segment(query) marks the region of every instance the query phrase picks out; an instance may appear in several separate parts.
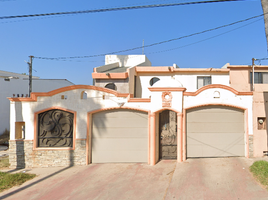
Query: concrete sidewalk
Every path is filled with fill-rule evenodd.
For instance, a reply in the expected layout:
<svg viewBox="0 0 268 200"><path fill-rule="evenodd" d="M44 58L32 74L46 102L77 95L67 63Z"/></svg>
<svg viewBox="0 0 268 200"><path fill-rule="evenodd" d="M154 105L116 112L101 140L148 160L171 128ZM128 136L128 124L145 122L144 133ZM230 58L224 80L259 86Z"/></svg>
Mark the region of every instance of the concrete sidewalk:
<svg viewBox="0 0 268 200"><path fill-rule="evenodd" d="M205 158L203 159L190 159L184 164L178 164L175 171L165 199L178 199L182 200L187 199L202 199L212 200L216 199L237 200L239 199L244 200L268 200L268 191L266 190L256 182L249 171L249 166L253 163L253 159L239 158Z"/></svg>
<svg viewBox="0 0 268 200"><path fill-rule="evenodd" d="M254 159L238 158L211 158L207 159L189 159L181 164L174 161L162 161L153 167L146 164L92 164L88 166L77 166L66 168L38 168L32 169L28 172L37 174L39 176L22 185L0 193L0 199L22 199L51 199L114 199L162 199L209 199L224 199L228 200L233 199L268 199L268 192L259 185L253 178L248 170L249 165L253 163Z"/></svg>

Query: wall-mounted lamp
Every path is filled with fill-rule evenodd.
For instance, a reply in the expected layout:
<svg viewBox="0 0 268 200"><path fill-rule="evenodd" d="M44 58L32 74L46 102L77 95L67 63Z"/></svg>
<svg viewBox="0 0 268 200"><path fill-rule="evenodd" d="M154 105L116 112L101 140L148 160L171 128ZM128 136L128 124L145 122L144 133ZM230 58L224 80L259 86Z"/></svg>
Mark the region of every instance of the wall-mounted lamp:
<svg viewBox="0 0 268 200"><path fill-rule="evenodd" d="M266 118L264 117L259 117L257 118L258 126L258 130L265 130L266 128Z"/></svg>
<svg viewBox="0 0 268 200"><path fill-rule="evenodd" d="M110 76L110 73L106 73L106 76Z"/></svg>

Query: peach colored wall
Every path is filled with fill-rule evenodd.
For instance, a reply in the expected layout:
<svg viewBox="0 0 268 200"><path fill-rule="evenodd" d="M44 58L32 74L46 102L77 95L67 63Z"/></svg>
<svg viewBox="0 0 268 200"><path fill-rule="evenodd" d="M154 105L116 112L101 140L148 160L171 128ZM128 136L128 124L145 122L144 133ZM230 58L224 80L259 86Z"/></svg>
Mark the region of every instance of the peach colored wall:
<svg viewBox="0 0 268 200"><path fill-rule="evenodd" d="M266 117L267 120L268 107L267 109L268 105L267 103L268 99L265 92L263 91L268 91L268 84L255 84L255 90L253 93L253 122L254 142L253 146L254 150L254 156L257 157L263 156L263 151L267 151L267 126L265 130L258 130L258 120L257 122L258 117Z"/></svg>
<svg viewBox="0 0 268 200"><path fill-rule="evenodd" d="M255 95L256 94L254 91L253 102L253 130L254 134L253 139L254 143L253 144L254 153L254 157L258 157L263 156L263 151L266 151L267 149L267 129L265 130L258 130L258 125L257 118L260 117L266 117L267 115L265 111L266 110L265 107L264 103L261 103L264 101L257 101L261 98L258 98L259 95ZM255 97L257 96L257 98Z"/></svg>
<svg viewBox="0 0 268 200"><path fill-rule="evenodd" d="M156 145L155 154L155 158L156 164L159 160L159 113L156 113L155 118L155 136L156 134L155 141L155 147Z"/></svg>
<svg viewBox="0 0 268 200"><path fill-rule="evenodd" d="M246 92L251 91L251 89L249 81L249 71L248 69L232 70L231 68L230 73L230 86L238 91L242 92Z"/></svg>
<svg viewBox="0 0 268 200"><path fill-rule="evenodd" d="M150 155L150 165L155 165L156 163L156 158L155 154L156 150L156 137L155 132L156 128L155 123L155 115L156 115L155 113L151 113L149 116L150 124L150 149L149 147Z"/></svg>
<svg viewBox="0 0 268 200"><path fill-rule="evenodd" d="M268 90L268 84L254 84L253 99L253 103L252 107L253 111L252 119L253 125L252 123L253 129L253 157L259 157L263 156L263 151L267 151L267 125L265 130L258 130L258 123L257 121L258 117L267 117L268 109L268 93L264 92ZM250 72L252 71L252 67L248 66L230 66L230 86L235 89L242 92L247 92L252 91L252 84L250 84ZM265 66L255 66L255 72L268 72L267 67Z"/></svg>

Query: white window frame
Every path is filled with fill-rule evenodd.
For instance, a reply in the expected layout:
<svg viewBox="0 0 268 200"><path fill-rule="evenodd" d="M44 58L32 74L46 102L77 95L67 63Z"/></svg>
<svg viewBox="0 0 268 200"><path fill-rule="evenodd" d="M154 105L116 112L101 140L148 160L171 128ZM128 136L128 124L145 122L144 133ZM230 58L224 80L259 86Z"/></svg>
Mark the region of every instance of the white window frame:
<svg viewBox="0 0 268 200"><path fill-rule="evenodd" d="M212 80L211 76L197 76L197 85L197 89L199 89L204 86L212 84ZM202 83L203 81L202 86L199 85L199 81L198 80L199 80L202 79L203 80ZM206 83L206 78L208 81L208 83Z"/></svg>

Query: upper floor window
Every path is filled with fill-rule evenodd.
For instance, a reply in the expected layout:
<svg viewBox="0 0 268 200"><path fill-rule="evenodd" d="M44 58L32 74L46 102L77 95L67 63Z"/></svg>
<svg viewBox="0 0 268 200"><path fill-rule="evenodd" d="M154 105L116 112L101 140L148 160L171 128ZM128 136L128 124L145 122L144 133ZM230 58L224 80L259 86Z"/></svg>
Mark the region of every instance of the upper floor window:
<svg viewBox="0 0 268 200"><path fill-rule="evenodd" d="M117 90L116 85L113 83L109 83L105 85L105 89L106 88L114 90Z"/></svg>
<svg viewBox="0 0 268 200"><path fill-rule="evenodd" d="M197 89L198 89L206 85L212 84L211 83L211 77L209 76L203 76L201 77L197 77Z"/></svg>
<svg viewBox="0 0 268 200"><path fill-rule="evenodd" d="M159 78L155 77L154 77L150 79L150 86L153 86L156 82L160 80Z"/></svg>
<svg viewBox="0 0 268 200"><path fill-rule="evenodd" d="M254 72L254 83L259 84L268 84L268 72ZM250 83L252 83L252 72L250 72Z"/></svg>

